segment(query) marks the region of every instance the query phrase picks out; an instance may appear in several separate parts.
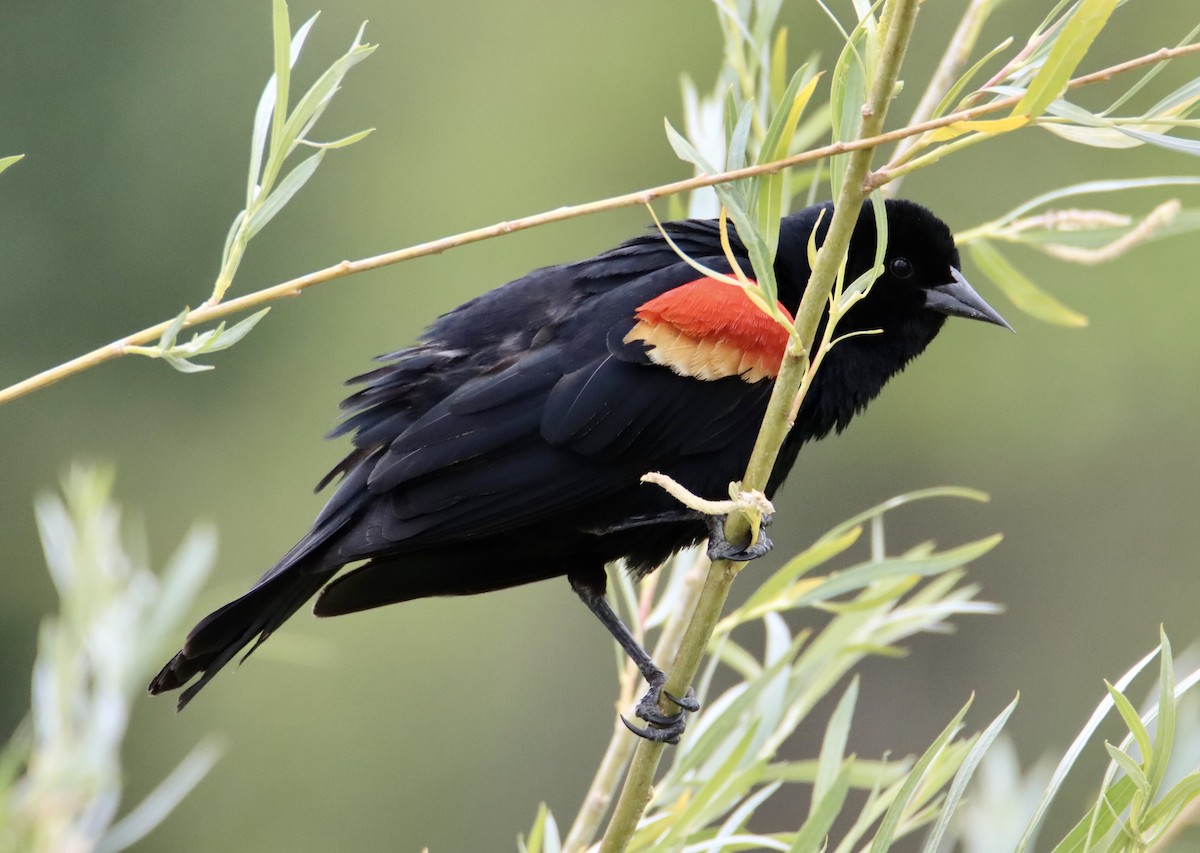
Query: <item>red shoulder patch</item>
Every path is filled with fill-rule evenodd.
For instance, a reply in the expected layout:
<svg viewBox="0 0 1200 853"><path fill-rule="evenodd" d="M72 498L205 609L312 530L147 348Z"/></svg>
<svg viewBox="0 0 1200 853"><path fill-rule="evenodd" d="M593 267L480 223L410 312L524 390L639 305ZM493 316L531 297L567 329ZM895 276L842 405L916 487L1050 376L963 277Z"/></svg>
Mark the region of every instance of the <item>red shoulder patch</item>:
<svg viewBox="0 0 1200 853"><path fill-rule="evenodd" d="M639 340L647 344L650 359L682 375L708 380L733 376L752 382L776 376L788 342L787 331L757 307L741 288L706 277L686 283L642 304L636 311L637 323L624 339L628 342ZM791 320L791 314L780 304L780 311Z"/></svg>

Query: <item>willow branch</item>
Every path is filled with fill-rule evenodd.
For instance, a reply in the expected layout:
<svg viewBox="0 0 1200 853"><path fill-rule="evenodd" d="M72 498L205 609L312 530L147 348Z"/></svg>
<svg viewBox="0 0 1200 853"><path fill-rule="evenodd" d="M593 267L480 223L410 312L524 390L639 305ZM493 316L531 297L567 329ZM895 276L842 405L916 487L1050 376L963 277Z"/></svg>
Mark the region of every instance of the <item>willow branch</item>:
<svg viewBox="0 0 1200 853"><path fill-rule="evenodd" d="M775 161L711 175L703 175L579 205L568 206L496 224L355 261L346 260L335 265L213 306L203 306L188 313L181 328L188 328L241 313L286 297L297 296L309 287L342 278L530 228L602 212L646 204L658 199L710 186L763 175L838 155L863 151L1013 107L1021 100L1019 94L913 125L851 141L835 143ZM157 340L173 321L168 320L128 335L74 359L0 390L0 405L96 366L129 354L129 347L149 344ZM1200 51L1200 43L1161 50L1071 80L1070 89L1107 81L1119 74Z"/></svg>
<svg viewBox="0 0 1200 853"><path fill-rule="evenodd" d="M846 174L829 229L816 261L796 316L797 335L791 338L773 387L771 398L743 482L743 488L764 490L788 430L793 403L810 372L808 354L867 192L865 187L873 151L872 146L856 146L847 164ZM877 74L863 110L858 139L878 138L915 21L919 0L888 0L881 15L882 42ZM685 633L680 652L671 668L664 692L682 695L694 680L735 577L743 564L722 560L711 566L698 604ZM620 797L600 848L601 853L615 853L626 849L651 798L653 781L665 744L643 740L638 745ZM728 523L726 533L730 541L744 541L750 536L750 520L739 514Z"/></svg>

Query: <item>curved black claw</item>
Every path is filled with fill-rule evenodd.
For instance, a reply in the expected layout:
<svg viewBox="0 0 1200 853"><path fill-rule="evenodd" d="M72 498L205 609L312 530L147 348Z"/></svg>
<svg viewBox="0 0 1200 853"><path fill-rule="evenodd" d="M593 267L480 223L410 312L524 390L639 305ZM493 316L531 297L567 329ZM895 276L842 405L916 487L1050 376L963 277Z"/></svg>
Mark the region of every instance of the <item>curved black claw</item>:
<svg viewBox="0 0 1200 853"><path fill-rule="evenodd" d="M725 516L707 516L706 519L709 530L709 541L707 553L710 560L714 562L722 559L734 562L748 562L764 555L773 548L773 543L763 529L771 523L773 517L764 513L757 541L746 548L740 548L727 541L724 532Z"/></svg>
<svg viewBox="0 0 1200 853"><path fill-rule="evenodd" d="M683 730L682 719L677 730L673 728L662 728L654 726L639 727L629 722L622 714L620 718L623 724L633 733L647 740L654 742L660 742L673 745L678 743Z"/></svg>
<svg viewBox="0 0 1200 853"><path fill-rule="evenodd" d="M689 687L684 697L679 698L668 692L663 691L663 695L669 700L678 706L684 711L689 712L697 712L700 708L700 704L696 698L694 689Z"/></svg>
<svg viewBox="0 0 1200 853"><path fill-rule="evenodd" d="M622 716L622 722L636 735L652 741L676 744L686 727L685 713L698 711L700 706L693 689L689 688L684 697L678 698L664 691L666 676L660 673L659 677L650 679L650 688L639 702L635 710L636 716L649 723L644 729L631 723ZM664 696L682 710L672 714L664 714L658 707L659 699Z"/></svg>

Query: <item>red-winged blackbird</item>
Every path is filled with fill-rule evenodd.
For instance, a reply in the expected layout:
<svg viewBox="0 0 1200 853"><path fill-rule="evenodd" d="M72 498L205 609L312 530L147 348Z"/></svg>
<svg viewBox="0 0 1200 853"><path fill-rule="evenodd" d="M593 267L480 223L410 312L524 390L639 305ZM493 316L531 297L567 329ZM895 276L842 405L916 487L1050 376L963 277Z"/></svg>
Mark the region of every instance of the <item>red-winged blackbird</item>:
<svg viewBox="0 0 1200 853"><path fill-rule="evenodd" d="M156 695L203 676L179 698L180 709L244 646L260 643L317 592L316 615L332 616L429 596L480 593L562 575L634 660L651 686L637 713L652 724L641 735L674 742L683 728L682 712L665 716L655 708L665 677L616 617L605 599L605 564L622 557L633 574L643 576L674 552L703 540L710 526L661 490L638 482L646 471L662 471L701 497L720 498L744 472L786 344L786 333L737 287L698 276L655 231L582 262L542 268L468 302L433 322L416 346L381 357L383 366L350 381L366 385L342 404L350 412L332 435L354 432L353 449L320 484L345 476L309 531L250 591L201 620L148 688ZM948 314L1008 326L966 283L950 229L927 209L909 201L888 201L885 272L839 324L838 333L880 330L843 339L830 351L806 398L766 489L768 496L783 482L802 444L842 428L937 334ZM833 209L827 202L783 218L775 267L782 308L795 313L810 274L806 248L815 226L822 241ZM716 222L691 220L664 226L681 250L711 268L728 272ZM846 281L852 281L874 264L876 221L868 203L858 218L847 262ZM719 543L715 555L751 556ZM697 707L690 695L672 700L686 711ZM742 268L751 269L741 244L732 240ZM332 582L343 565L367 562Z"/></svg>

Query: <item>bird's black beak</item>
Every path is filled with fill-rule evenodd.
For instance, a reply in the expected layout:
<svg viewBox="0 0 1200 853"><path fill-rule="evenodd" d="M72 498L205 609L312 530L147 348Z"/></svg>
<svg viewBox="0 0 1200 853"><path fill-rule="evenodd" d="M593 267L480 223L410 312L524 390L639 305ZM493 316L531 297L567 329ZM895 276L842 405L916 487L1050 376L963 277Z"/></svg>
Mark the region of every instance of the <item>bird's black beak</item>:
<svg viewBox="0 0 1200 853"><path fill-rule="evenodd" d="M1007 321L985 302L971 286L957 268L950 267L951 282L940 286L929 288L926 292L925 307L929 309L948 316L956 316L988 322L1014 331Z"/></svg>

